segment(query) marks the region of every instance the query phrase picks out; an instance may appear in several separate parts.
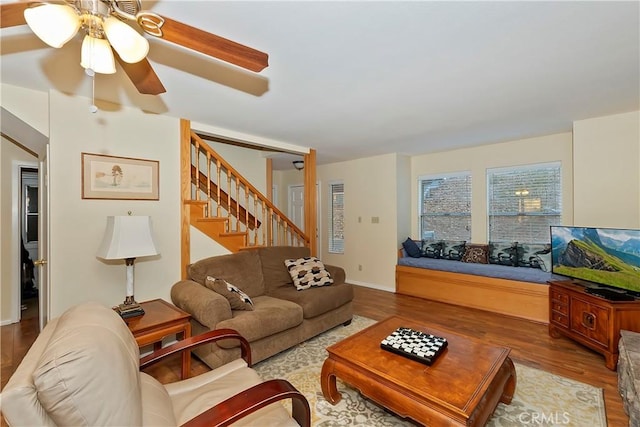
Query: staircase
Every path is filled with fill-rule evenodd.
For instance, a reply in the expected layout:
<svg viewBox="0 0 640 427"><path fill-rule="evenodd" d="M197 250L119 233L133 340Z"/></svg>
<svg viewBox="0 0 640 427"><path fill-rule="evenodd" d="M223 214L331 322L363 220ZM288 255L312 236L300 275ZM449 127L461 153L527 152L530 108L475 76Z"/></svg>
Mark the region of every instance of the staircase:
<svg viewBox="0 0 640 427"><path fill-rule="evenodd" d="M195 133L190 128L190 121L181 119L181 172L182 234L181 245L183 275L190 260L190 226L194 227L232 252L258 247L271 246L306 246L311 248L315 247L315 232L312 239L299 228L270 201ZM313 167L306 167L305 188L309 188L306 181L315 182L315 151L305 157L305 166L309 165L306 157L313 161ZM315 217L307 216L305 224L307 230L315 230ZM315 206L305 204L305 212L316 213ZM313 177L308 177L310 169ZM311 188L315 189L315 183Z"/></svg>

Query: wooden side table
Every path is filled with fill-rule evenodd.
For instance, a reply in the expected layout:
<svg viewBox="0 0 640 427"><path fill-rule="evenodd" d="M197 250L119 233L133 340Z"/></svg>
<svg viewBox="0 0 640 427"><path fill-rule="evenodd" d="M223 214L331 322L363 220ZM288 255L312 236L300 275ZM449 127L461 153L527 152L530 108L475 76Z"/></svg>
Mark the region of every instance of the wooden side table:
<svg viewBox="0 0 640 427"><path fill-rule="evenodd" d="M171 304L161 299L155 299L148 301L139 303L146 313L141 316L123 319L133 334L139 347L153 344L155 352L162 347L162 339L167 336L175 334L178 341L191 337L191 326L190 321L191 315L183 311ZM189 350L182 353L182 379L189 378L191 365L191 356Z"/></svg>

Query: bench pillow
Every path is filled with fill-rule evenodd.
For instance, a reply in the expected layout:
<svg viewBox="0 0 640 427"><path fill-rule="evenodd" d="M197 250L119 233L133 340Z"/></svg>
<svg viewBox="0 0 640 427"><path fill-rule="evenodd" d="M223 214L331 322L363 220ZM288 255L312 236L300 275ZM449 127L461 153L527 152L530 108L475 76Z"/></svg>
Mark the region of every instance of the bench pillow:
<svg viewBox="0 0 640 427"><path fill-rule="evenodd" d="M465 252L461 260L462 262L471 263L488 264L488 245L484 244L466 244Z"/></svg>
<svg viewBox="0 0 640 427"><path fill-rule="evenodd" d="M421 256L420 249L420 248L415 241L413 241L409 236L402 244L402 245L406 252L409 256L414 258L418 258Z"/></svg>

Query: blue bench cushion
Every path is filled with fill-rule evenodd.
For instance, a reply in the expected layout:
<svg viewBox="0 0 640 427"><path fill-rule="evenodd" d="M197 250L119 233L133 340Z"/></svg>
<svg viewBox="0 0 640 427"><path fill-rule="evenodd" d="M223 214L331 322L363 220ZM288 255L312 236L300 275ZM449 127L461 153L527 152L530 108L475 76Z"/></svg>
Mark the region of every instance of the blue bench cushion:
<svg viewBox="0 0 640 427"><path fill-rule="evenodd" d="M537 268L517 267L493 264L486 264L468 263L443 259L421 258L402 257L398 259L398 265L420 268L444 271L490 277L527 282L545 284L550 280L562 280L563 276L554 275L549 272L545 272Z"/></svg>

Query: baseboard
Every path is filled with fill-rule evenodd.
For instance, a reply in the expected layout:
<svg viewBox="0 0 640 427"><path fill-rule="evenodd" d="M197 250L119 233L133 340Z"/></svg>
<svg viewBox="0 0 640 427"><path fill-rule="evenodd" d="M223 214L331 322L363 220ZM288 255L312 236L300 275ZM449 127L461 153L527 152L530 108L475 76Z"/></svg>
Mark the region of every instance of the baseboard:
<svg viewBox="0 0 640 427"><path fill-rule="evenodd" d="M9 320L4 320L0 321L0 326L6 326L12 324L20 322L18 321L20 320L16 320L8 319Z"/></svg>
<svg viewBox="0 0 640 427"><path fill-rule="evenodd" d="M374 289L395 293L395 288L394 286L390 287L385 286L366 282L357 281L348 279L346 282L355 285Z"/></svg>

